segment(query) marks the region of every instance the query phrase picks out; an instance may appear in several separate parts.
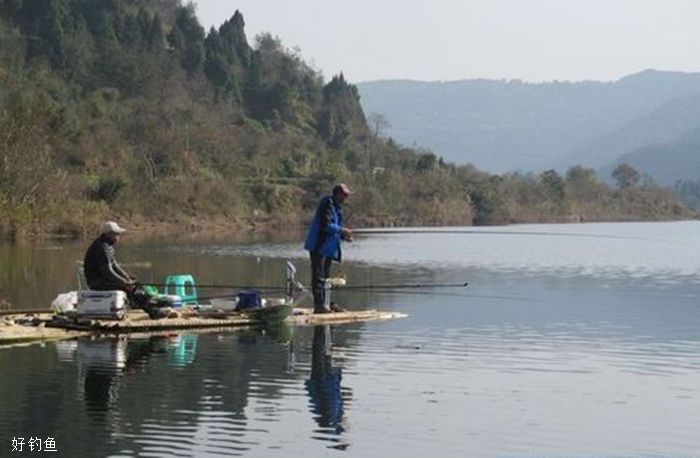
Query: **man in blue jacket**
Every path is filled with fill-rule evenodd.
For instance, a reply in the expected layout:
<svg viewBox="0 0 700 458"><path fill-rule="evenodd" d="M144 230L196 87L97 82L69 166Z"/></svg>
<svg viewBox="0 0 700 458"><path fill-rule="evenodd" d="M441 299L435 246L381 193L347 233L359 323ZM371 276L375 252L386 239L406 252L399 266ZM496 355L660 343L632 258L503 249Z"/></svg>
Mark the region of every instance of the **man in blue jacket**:
<svg viewBox="0 0 700 458"><path fill-rule="evenodd" d="M341 262L342 255L341 246L341 240L352 241L352 233L350 229L343 227L343 221L342 206L351 193L349 187L344 184L338 184L333 189L331 195L324 196L319 203L309 230L305 245L305 249L309 251L310 255L312 276L311 280L314 299L314 313L326 313L344 311L335 304L325 305L325 299L324 282L329 278L332 261Z"/></svg>

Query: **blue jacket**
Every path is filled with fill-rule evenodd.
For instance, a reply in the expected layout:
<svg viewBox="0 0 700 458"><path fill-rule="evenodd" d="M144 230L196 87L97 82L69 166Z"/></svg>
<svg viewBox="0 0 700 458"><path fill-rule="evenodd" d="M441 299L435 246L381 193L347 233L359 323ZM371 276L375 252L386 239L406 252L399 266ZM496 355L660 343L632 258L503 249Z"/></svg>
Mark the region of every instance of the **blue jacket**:
<svg viewBox="0 0 700 458"><path fill-rule="evenodd" d="M309 228L308 234L304 248L311 253L323 256L340 262L342 256L341 247L341 238L343 223L343 217L341 205L335 200L331 194L322 198L317 208L312 222Z"/></svg>

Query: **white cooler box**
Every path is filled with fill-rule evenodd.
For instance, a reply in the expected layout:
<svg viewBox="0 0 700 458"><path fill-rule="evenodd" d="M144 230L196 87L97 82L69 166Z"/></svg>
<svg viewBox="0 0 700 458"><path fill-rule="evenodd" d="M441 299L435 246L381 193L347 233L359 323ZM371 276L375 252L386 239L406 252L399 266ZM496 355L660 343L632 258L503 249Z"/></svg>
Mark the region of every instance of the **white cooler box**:
<svg viewBox="0 0 700 458"><path fill-rule="evenodd" d="M128 307L127 297L124 291L80 291L78 295L77 315L83 317L110 318L122 319L126 314Z"/></svg>

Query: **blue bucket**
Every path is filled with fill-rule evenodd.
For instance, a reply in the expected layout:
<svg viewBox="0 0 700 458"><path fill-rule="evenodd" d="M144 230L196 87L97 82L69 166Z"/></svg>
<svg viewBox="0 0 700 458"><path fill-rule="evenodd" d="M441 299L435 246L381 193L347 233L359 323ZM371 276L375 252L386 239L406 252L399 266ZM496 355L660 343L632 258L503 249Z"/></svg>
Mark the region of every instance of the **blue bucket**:
<svg viewBox="0 0 700 458"><path fill-rule="evenodd" d="M239 292L237 296L238 302L236 310L249 310L262 308L262 299L260 291L254 290L245 290Z"/></svg>

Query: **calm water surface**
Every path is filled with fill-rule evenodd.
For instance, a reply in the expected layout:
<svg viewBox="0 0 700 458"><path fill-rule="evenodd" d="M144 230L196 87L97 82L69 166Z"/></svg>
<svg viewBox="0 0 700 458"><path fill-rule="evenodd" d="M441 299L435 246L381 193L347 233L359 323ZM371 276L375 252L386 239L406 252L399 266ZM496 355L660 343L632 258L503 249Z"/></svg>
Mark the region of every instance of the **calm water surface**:
<svg viewBox="0 0 700 458"><path fill-rule="evenodd" d="M337 293L335 298L352 309L370 307L409 313L409 318L388 322L326 327L306 327L75 341L0 349L0 456L23 456L11 451L13 437L55 437L59 457L135 456L441 456L453 457L574 456L700 456L700 222L683 223L540 225L367 235L348 247L342 269L350 284L471 282L467 289ZM118 255L142 280L159 281L168 273L192 272L201 283L281 283L285 259L294 258L305 280L309 269L298 243L236 243L224 241L139 243L126 240ZM74 289L76 261L82 258L83 246L50 244L39 247L0 246L0 295L17 307L46 306L58 292Z"/></svg>

